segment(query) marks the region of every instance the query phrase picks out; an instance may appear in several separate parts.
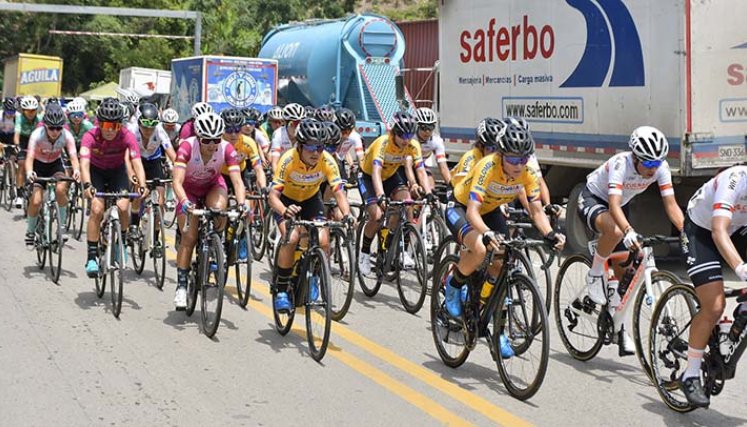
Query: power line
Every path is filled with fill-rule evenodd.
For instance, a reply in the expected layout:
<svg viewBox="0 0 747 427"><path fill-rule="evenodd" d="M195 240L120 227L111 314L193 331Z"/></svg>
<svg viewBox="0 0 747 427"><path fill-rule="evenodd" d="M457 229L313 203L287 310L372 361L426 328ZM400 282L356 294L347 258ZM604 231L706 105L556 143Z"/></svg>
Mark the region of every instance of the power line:
<svg viewBox="0 0 747 427"><path fill-rule="evenodd" d="M49 30L49 34L55 34L79 36L101 36L120 37L143 38L173 39L190 40L196 38L193 36L166 35L156 34L147 34L125 33L101 32L78 31L58 30Z"/></svg>

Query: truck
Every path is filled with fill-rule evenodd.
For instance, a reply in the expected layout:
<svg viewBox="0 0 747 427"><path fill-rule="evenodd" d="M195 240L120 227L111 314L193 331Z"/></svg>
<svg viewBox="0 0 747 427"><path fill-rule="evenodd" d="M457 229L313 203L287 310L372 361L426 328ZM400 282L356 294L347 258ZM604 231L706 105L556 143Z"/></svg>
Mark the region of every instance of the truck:
<svg viewBox="0 0 747 427"><path fill-rule="evenodd" d="M546 169L546 179L554 199L568 199L566 229L572 248L582 251L589 236L575 212L577 195L584 186L586 175L616 153L627 149L631 130L642 125L656 126L667 136L670 147L668 162L672 168L678 203L684 207L695 190L720 169L747 160L747 40L747 2L739 0L626 0L588 1L452 0L439 3L439 83L436 98L442 134L453 161L475 141L474 128L483 117L522 116L528 121L535 139L537 156ZM645 234L669 232L671 228L654 188L631 202L630 217L637 231Z"/></svg>
<svg viewBox="0 0 747 427"><path fill-rule="evenodd" d="M63 59L59 57L22 53L4 60L3 97L12 97L24 95L38 95L43 98L54 97L60 97L61 92L63 65Z"/></svg>
<svg viewBox="0 0 747 427"><path fill-rule="evenodd" d="M318 107L324 105L349 108L356 114L358 131L367 142L387 131L387 124L395 112L402 108L402 102L398 99L395 80L403 66L402 60L405 49L402 33L393 22L382 16L371 14L356 14L341 19L321 20L310 20L278 26L266 34L261 45L259 57L278 60L279 86L279 97L282 104L291 102Z"/></svg>
<svg viewBox="0 0 747 427"><path fill-rule="evenodd" d="M229 107L254 107L264 113L277 103L277 86L278 82L277 61L259 58L232 57L226 56L199 56L171 60L172 77L170 106L175 109L183 121L190 117L191 106L197 102L208 102L217 113Z"/></svg>
<svg viewBox="0 0 747 427"><path fill-rule="evenodd" d="M167 70L162 70L139 67L130 67L120 70L119 79L119 87L135 93L142 98L149 98L160 105L164 105L171 92L171 72Z"/></svg>

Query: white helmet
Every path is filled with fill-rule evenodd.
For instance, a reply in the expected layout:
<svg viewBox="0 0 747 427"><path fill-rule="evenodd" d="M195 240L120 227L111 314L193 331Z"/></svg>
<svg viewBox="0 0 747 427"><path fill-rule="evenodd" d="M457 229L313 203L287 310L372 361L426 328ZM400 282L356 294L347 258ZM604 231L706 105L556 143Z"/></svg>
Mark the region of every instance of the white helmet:
<svg viewBox="0 0 747 427"><path fill-rule="evenodd" d="M179 121L179 116L177 112L177 111L172 108L168 108L161 113L161 116L163 123L169 123L167 124L176 123Z"/></svg>
<svg viewBox="0 0 747 427"><path fill-rule="evenodd" d="M221 138L224 132L225 126L224 122L220 115L212 112L207 112L202 114L201 114L195 119L194 128L198 138L213 139Z"/></svg>
<svg viewBox="0 0 747 427"><path fill-rule="evenodd" d="M75 97L72 101L80 104L85 108L87 107L87 102L84 98L80 97Z"/></svg>
<svg viewBox="0 0 747 427"><path fill-rule="evenodd" d="M631 135L629 146L634 155L641 160L662 160L666 158L669 149L667 140L663 133L654 127L648 126L642 126L635 129Z"/></svg>
<svg viewBox="0 0 747 427"><path fill-rule="evenodd" d="M213 109L211 105L207 103L203 102L198 102L193 105L191 109L191 113L192 117L196 119L196 118L204 113L211 112L213 112Z"/></svg>
<svg viewBox="0 0 747 427"><path fill-rule="evenodd" d="M85 113L85 106L81 103L77 101L74 98L74 100L67 104L66 106L66 110L68 114L75 113Z"/></svg>
<svg viewBox="0 0 747 427"><path fill-rule="evenodd" d="M139 104L141 98L140 97L140 96L135 93L131 92L124 97L126 99L123 99L130 102L133 104Z"/></svg>
<svg viewBox="0 0 747 427"><path fill-rule="evenodd" d="M432 109L425 107L421 107L416 110L416 121L418 125L422 125L435 124L437 123L437 117L435 113Z"/></svg>
<svg viewBox="0 0 747 427"><path fill-rule="evenodd" d="M269 120L283 120L283 109L278 106L274 106L268 111L267 116Z"/></svg>
<svg viewBox="0 0 747 427"><path fill-rule="evenodd" d="M31 96L26 96L21 99L20 104L21 109L26 110L37 110L39 106L39 104L35 97Z"/></svg>
<svg viewBox="0 0 747 427"><path fill-rule="evenodd" d="M290 103L283 108L283 119L287 121L300 121L306 117L306 111L304 107L299 104L295 103Z"/></svg>
<svg viewBox="0 0 747 427"><path fill-rule="evenodd" d="M510 124L514 124L518 126L526 129L529 130L529 125L527 121L522 117L509 116L509 117L504 118L503 122Z"/></svg>

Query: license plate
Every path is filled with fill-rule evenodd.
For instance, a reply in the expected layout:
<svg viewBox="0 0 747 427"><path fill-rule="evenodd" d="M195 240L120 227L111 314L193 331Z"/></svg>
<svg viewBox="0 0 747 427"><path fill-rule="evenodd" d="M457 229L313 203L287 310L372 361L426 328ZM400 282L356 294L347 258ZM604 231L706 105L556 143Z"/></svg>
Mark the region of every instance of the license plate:
<svg viewBox="0 0 747 427"><path fill-rule="evenodd" d="M725 146L720 146L718 150L720 160L742 160L745 156L745 145L727 145Z"/></svg>

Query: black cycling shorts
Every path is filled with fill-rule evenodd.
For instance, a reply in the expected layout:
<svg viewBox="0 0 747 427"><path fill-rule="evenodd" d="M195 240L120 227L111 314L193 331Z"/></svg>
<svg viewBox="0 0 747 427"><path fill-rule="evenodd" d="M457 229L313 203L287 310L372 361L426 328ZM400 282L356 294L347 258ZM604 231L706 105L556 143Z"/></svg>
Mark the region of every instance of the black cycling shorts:
<svg viewBox="0 0 747 427"><path fill-rule="evenodd" d="M164 175L161 158L157 158L152 160L141 159L141 160L146 178L146 180L152 180L157 179L161 180L164 179ZM163 184L159 185L163 187Z"/></svg>
<svg viewBox="0 0 747 427"><path fill-rule="evenodd" d="M99 192L114 192L129 191L130 187L130 183L126 167L124 164L119 167L114 169L102 169L98 168L93 165L90 165L90 175L92 186Z"/></svg>
<svg viewBox="0 0 747 427"><path fill-rule="evenodd" d="M50 163L47 163L36 160L34 160L33 167L33 171L36 173L37 177L44 178L61 177L65 176L65 172L63 164L61 159L57 159L57 160ZM44 188L46 187L46 183L35 183L34 185Z"/></svg>
<svg viewBox="0 0 747 427"><path fill-rule="evenodd" d="M703 228L692 222L688 216L685 221L685 231L689 240L688 248L689 252L687 260L688 270L688 274L695 287L716 281L723 281L723 277L722 264L726 264L717 247L713 240L711 231ZM743 227L731 235L731 239L740 255L743 256L747 247L747 227Z"/></svg>
<svg viewBox="0 0 747 427"><path fill-rule="evenodd" d="M235 190L233 184L231 180L230 175L225 175L224 173L223 177L227 187L228 194L235 194ZM245 190L249 190L249 176L250 169L248 168L241 172L242 181L244 184Z"/></svg>
<svg viewBox="0 0 747 427"><path fill-rule="evenodd" d="M301 210L295 219L308 220L325 219L324 210L324 206L321 192L317 192L315 195L308 199L301 202L293 200L282 194L280 195L280 199L285 206L296 205L301 207ZM285 219L283 216L274 211L273 212L277 224L281 224Z"/></svg>
<svg viewBox="0 0 747 427"><path fill-rule="evenodd" d="M358 184L362 199L367 206L373 204L377 204L377 199L372 182L372 176L360 171L359 176ZM404 168L400 167L393 175L382 182L384 193L387 197L391 197L392 193L400 187L404 187L407 188L407 181L404 175Z"/></svg>
<svg viewBox="0 0 747 427"><path fill-rule="evenodd" d="M462 243L464 238L473 228L469 223L466 217L466 206L452 200L448 204L445 214L447 226L452 234L456 237L458 243ZM509 231L506 217L500 209L501 208L497 208L481 216L483 220L490 230L507 236Z"/></svg>
<svg viewBox="0 0 747 427"><path fill-rule="evenodd" d="M593 194L586 186L583 191L579 194L578 201L578 213L583 221L584 221L588 229L593 231L596 233L600 233L600 231L596 229L595 222L598 216L605 212L609 212L609 206L607 202ZM623 212L627 218L629 211L628 204L622 207Z"/></svg>

